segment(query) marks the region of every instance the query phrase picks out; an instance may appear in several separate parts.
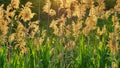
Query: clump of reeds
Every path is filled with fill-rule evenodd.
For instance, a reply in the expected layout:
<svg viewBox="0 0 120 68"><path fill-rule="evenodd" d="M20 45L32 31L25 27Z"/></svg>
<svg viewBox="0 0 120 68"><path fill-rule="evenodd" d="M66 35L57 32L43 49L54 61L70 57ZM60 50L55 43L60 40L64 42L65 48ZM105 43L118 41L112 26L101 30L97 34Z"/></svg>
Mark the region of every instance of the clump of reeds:
<svg viewBox="0 0 120 68"><path fill-rule="evenodd" d="M27 50L26 43L26 39L35 38L35 36L39 31L39 21L32 21L32 19L34 16L36 14L31 11L32 4L31 2L27 2L25 5L21 5L19 0L11 0L11 2L6 8L5 10L4 7L5 9L4 5L1 5L0 8L0 41L1 45L14 46L15 49L20 49L20 52L24 54Z"/></svg>

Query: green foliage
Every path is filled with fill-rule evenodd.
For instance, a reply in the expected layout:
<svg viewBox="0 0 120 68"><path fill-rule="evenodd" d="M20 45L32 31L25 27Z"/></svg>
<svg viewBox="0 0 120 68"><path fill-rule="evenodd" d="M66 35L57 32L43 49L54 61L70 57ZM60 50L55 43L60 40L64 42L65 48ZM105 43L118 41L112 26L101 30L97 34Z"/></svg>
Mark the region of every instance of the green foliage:
<svg viewBox="0 0 120 68"><path fill-rule="evenodd" d="M76 45L73 49L74 50L68 51L64 49L62 44L56 39L57 40L51 40L55 42L54 44L53 44L49 42L44 45L39 45L39 49L38 50L32 42L32 40L27 40L28 50L27 54L21 55L19 55L17 51L13 49L11 50L10 54L7 54L6 51L7 51L5 47L2 47L2 50L0 52L0 64L1 68L11 67L14 68L66 68L64 67L69 68L106 68L111 67L111 64L115 59L118 64L120 63L119 58L114 58L109 51L108 47L105 45L105 41L103 37L102 41L100 41L101 43L97 45L92 44L88 43L91 41L89 39L86 46L84 42L85 40L86 39L82 36L84 35L80 35ZM50 54L50 50L53 46L55 49L52 53L53 54ZM62 58L58 58L58 56L61 52L62 56ZM9 60L7 58L8 55L9 59ZM9 55L12 54L11 56ZM7 62L8 60L9 62Z"/></svg>
<svg viewBox="0 0 120 68"><path fill-rule="evenodd" d="M115 4L116 4L116 0L105 0L106 6L106 10L108 10L112 8L114 8Z"/></svg>

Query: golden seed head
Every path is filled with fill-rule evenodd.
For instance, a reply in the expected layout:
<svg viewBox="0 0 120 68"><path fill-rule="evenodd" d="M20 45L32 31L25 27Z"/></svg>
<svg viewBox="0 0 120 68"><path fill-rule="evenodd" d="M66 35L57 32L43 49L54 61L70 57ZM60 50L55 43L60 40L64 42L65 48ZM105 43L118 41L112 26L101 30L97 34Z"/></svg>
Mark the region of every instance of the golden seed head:
<svg viewBox="0 0 120 68"><path fill-rule="evenodd" d="M15 39L15 35L17 34L14 33L10 35L8 39L9 43L12 43Z"/></svg>
<svg viewBox="0 0 120 68"><path fill-rule="evenodd" d="M43 12L49 13L49 12L51 8L51 1L50 0L46 0L46 2L44 3L46 3L43 7Z"/></svg>
<svg viewBox="0 0 120 68"><path fill-rule="evenodd" d="M56 15L56 11L52 9L50 9L49 14L51 16L55 16Z"/></svg>
<svg viewBox="0 0 120 68"><path fill-rule="evenodd" d="M21 18L24 22L29 21L32 19L35 14L36 13L32 13L31 9L28 7L24 7L21 12L20 11L19 17L21 17Z"/></svg>
<svg viewBox="0 0 120 68"><path fill-rule="evenodd" d="M0 7L0 20L3 18L4 14L4 8L3 10L4 5L2 4Z"/></svg>
<svg viewBox="0 0 120 68"><path fill-rule="evenodd" d="M11 0L11 6L16 9L20 8L19 7L20 1L18 0Z"/></svg>
<svg viewBox="0 0 120 68"><path fill-rule="evenodd" d="M71 41L66 44L68 45L65 45L65 49L70 50L75 46L75 41Z"/></svg>

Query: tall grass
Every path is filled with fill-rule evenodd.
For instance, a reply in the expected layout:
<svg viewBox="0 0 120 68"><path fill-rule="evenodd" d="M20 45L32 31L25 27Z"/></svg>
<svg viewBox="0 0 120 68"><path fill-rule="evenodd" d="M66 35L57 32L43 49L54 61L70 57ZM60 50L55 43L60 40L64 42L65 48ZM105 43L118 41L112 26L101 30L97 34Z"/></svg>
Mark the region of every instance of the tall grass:
<svg viewBox="0 0 120 68"><path fill-rule="evenodd" d="M19 0L11 0L11 4L9 4L6 9L3 4L0 7L0 12L1 16L0 17L0 68L119 68L120 66L120 27L119 0L117 0L115 6L111 8L106 10L105 8L105 4L104 0L79 0L81 1L75 0L68 0L70 1L65 0L53 1L56 5L57 8L50 6L53 4L51 0L46 0L45 5L44 7L43 5L43 11L47 16L48 14L50 18L45 21L40 22L41 21L34 21L32 20L35 14L31 11L32 3L28 2L24 5L21 5Z"/></svg>

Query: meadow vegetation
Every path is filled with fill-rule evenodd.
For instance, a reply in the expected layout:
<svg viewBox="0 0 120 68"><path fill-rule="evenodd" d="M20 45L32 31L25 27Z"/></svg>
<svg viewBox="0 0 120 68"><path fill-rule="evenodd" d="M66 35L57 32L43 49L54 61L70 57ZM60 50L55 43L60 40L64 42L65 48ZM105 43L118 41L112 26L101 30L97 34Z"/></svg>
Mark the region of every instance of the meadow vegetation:
<svg viewBox="0 0 120 68"><path fill-rule="evenodd" d="M37 10L39 10L38 14L33 12L33 11L35 11L30 9L35 7L33 5L32 7L32 2L27 2L24 4L21 3L20 0L11 0L11 3L6 6L7 5L1 4L0 5L0 68L119 68L120 66L120 0L66 0L40 0L39 3L42 2L43 7ZM34 18L34 17L38 15L38 19Z"/></svg>

